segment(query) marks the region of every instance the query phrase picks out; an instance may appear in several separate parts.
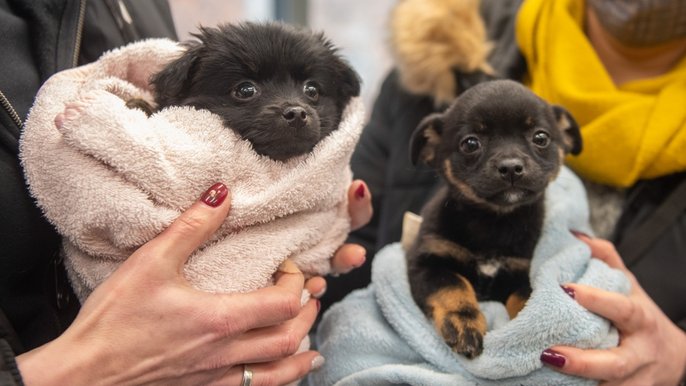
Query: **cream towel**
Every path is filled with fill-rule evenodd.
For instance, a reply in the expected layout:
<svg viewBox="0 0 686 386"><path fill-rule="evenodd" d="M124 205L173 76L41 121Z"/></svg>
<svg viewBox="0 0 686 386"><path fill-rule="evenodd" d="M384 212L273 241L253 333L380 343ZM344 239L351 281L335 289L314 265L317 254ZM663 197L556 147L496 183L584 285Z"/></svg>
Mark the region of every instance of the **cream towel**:
<svg viewBox="0 0 686 386"><path fill-rule="evenodd" d="M329 259L346 238L351 225L347 209L347 190L351 180L349 159L361 131L365 112L359 98L352 99L346 108L339 128L320 142L311 153L281 163L256 154L249 143L224 126L220 118L208 111L185 107L170 107L148 117L142 111L126 108L125 99L133 98L152 99L148 84L149 77L182 52L182 48L172 41L155 39L132 44L107 53L94 63L53 75L42 87L28 117L20 146L20 155L30 190L45 215L63 236L63 253L73 287L82 301L137 248L158 234L215 182L224 182L232 191L232 209L224 224L209 241L190 258L185 268L185 277L198 289L215 292L245 292L268 285L279 264L289 257L307 274L326 274L330 268Z"/></svg>

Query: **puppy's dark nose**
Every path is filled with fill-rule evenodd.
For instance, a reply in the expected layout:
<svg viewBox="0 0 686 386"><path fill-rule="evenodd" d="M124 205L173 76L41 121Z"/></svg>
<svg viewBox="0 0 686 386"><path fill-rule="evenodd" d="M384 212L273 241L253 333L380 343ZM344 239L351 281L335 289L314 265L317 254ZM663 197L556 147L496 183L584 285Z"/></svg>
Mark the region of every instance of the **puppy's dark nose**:
<svg viewBox="0 0 686 386"><path fill-rule="evenodd" d="M308 115L304 108L296 106L288 107L283 111L283 116L289 124L299 125L307 121Z"/></svg>
<svg viewBox="0 0 686 386"><path fill-rule="evenodd" d="M524 163L522 159L518 158L507 158L500 161L497 165L497 170L501 177L507 181L511 181L513 182L521 178L525 173Z"/></svg>

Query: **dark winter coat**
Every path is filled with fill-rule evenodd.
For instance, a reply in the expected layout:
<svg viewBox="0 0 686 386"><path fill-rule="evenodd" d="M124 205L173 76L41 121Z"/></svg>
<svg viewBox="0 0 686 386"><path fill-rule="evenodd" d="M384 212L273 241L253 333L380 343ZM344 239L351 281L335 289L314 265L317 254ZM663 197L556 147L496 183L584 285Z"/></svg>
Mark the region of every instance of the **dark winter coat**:
<svg viewBox="0 0 686 386"><path fill-rule="evenodd" d="M426 166L413 166L410 161L408 145L411 134L421 119L431 113L441 110L430 93L420 94L409 92L400 80L399 69L395 69L386 78L375 103L370 120L363 133L352 160L353 176L367 181L373 196L374 215L371 223L351 236L350 241L360 243L367 248L368 264L349 274L330 280L324 302L325 306L340 299L353 289L366 286L370 280L370 261L378 249L389 243L400 241L402 220L405 211L418 213L438 184L438 175ZM686 282L683 278L686 273L686 210L682 207L658 235L639 255L626 262L644 288L668 316L683 329L686 329ZM481 10L489 38L495 46L488 60L499 76L520 81L526 73L526 64L517 47L514 35L514 17L522 0L483 0ZM633 248L626 240L644 237L643 232L634 233L635 229L645 222L677 186L686 180L686 172L653 180L641 181L627 191L626 204L612 239L616 244L621 255L633 255ZM456 72L457 90L464 90L470 83L469 77Z"/></svg>
<svg viewBox="0 0 686 386"><path fill-rule="evenodd" d="M0 67L0 210L0 385L22 384L13 360L14 355L27 351L57 337L72 321L79 307L67 281L59 256L59 236L41 215L27 191L18 159L18 142L24 121L40 86L47 78L56 72L95 60L106 50L146 37L163 37L176 38L170 10L166 1L123 1L127 14L116 0L0 0L1 48Z"/></svg>

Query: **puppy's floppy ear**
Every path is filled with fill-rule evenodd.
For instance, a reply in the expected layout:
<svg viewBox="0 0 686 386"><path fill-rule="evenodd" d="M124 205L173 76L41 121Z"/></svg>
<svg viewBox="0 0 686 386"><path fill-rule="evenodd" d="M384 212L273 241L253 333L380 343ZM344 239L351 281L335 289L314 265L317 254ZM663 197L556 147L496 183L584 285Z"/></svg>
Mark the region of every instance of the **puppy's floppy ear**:
<svg viewBox="0 0 686 386"><path fill-rule="evenodd" d="M156 102L162 107L170 105L177 104L187 96L187 92L192 78L192 73L200 55L201 48L201 44L197 42L192 42L187 44L187 50L178 58L170 63L151 78L150 83L154 86Z"/></svg>
<svg viewBox="0 0 686 386"><path fill-rule="evenodd" d="M555 117L558 128L563 135L563 139L565 148L565 152L574 155L578 155L582 150L582 139L579 127L575 120L567 110L560 106L552 105L552 109Z"/></svg>
<svg viewBox="0 0 686 386"><path fill-rule="evenodd" d="M435 113L424 118L419 124L412 134L410 141L410 155L413 166L418 164L419 159L429 165L433 165L436 158L436 150L441 141L441 137L443 129L443 114Z"/></svg>
<svg viewBox="0 0 686 386"><path fill-rule="evenodd" d="M336 69L340 83L337 86L342 97L346 100L360 95L361 81L358 75L346 61L340 60L340 62Z"/></svg>

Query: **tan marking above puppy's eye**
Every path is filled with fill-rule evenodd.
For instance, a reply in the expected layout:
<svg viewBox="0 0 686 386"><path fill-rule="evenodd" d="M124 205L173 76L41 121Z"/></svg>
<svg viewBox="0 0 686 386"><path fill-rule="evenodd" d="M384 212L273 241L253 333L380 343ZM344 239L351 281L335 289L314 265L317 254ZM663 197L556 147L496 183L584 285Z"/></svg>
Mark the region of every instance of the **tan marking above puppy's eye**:
<svg viewBox="0 0 686 386"><path fill-rule="evenodd" d="M571 126L571 123L565 114L561 114L557 122L559 130L563 130L563 131Z"/></svg>

